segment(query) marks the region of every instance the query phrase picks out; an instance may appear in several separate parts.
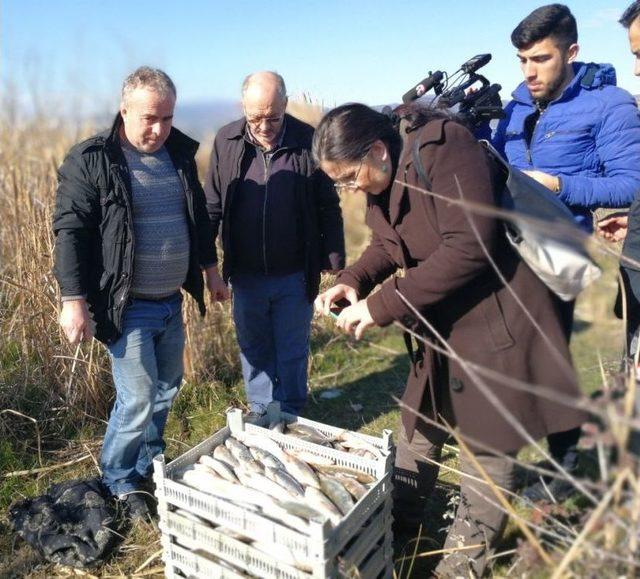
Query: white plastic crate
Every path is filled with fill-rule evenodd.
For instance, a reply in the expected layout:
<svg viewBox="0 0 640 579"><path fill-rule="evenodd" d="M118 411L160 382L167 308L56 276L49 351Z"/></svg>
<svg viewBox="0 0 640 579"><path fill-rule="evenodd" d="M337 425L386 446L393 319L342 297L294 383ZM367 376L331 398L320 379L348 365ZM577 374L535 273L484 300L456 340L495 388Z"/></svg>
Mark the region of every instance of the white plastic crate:
<svg viewBox="0 0 640 579"><path fill-rule="evenodd" d="M217 563L223 561L232 565L240 576L292 579L315 577L357 576L364 578L390 577L392 569L391 502L391 471L393 459L390 432L386 430L382 439L355 433L380 450L384 458L373 460L304 441L274 432L257 425L244 423L240 410L229 411L227 426L166 466L162 456L155 459L155 477L167 577L177 576L176 571L189 577L228 577L233 572ZM377 480L367 493L335 527L324 521L310 521L307 533L299 532L250 509L194 489L174 480L181 470L197 461L200 456L208 453L232 434L242 437L242 432L270 437L286 450L304 450L332 458L336 464L373 475ZM307 424L330 436L335 436L344 430L283 413L271 406L265 423L276 418ZM227 536L216 530L216 526L227 528L253 540L275 545L275 551L286 549L286 562L283 555L265 553L246 543ZM202 519L199 523L173 512L177 507Z"/></svg>

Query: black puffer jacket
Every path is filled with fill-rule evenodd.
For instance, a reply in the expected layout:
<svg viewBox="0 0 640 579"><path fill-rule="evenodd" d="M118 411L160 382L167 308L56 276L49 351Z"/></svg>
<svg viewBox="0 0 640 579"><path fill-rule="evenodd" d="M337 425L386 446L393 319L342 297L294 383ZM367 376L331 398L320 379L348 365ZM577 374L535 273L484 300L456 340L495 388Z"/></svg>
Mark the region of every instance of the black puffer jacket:
<svg viewBox="0 0 640 579"><path fill-rule="evenodd" d="M96 338L108 344L120 336L123 310L128 301L133 271L135 244L133 233L130 175L119 141L119 131L123 118L118 114L111 131L97 135L73 147L68 154L58 172L58 186L53 226L56 238L54 272L63 296L86 296L90 311L96 324ZM207 214L204 194L198 178L194 156L199 144L173 127L165 145L185 190L190 238L190 260L188 274L183 286L198 302L201 314L205 313L203 278L201 268L215 262L213 230Z"/></svg>

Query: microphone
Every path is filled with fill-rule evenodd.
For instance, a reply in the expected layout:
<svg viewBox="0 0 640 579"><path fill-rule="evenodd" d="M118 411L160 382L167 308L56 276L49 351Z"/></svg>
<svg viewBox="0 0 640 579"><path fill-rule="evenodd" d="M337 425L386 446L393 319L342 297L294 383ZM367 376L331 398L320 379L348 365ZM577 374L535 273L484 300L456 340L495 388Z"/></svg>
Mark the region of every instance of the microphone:
<svg viewBox="0 0 640 579"><path fill-rule="evenodd" d="M404 94L402 98L403 103L407 104L421 97L441 82L444 76L443 72L437 71L432 73L413 88Z"/></svg>
<svg viewBox="0 0 640 579"><path fill-rule="evenodd" d="M485 54L480 54L473 57L463 64L460 68L464 73L470 74L475 72L487 64L491 60L492 56L489 52Z"/></svg>

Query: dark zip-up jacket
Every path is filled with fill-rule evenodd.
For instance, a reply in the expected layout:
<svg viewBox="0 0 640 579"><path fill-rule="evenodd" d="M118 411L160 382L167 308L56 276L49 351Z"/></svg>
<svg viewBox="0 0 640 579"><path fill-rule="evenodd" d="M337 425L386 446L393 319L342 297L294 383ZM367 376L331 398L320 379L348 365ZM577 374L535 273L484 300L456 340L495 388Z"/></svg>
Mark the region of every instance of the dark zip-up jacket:
<svg viewBox="0 0 640 579"><path fill-rule="evenodd" d="M310 152L313 135L313 128L289 115L285 115L285 131L281 147L290 153L295 175L295 192L298 216L304 249L304 267L309 301L313 301L318 293L321 271L343 269L345 261L343 223L338 197L329 178L314 165ZM236 190L242 177L242 163L248 143L245 139L246 120L242 118L223 127L216 136L212 150L210 163L205 182L205 191L208 212L216 234L220 231L224 255L223 276L226 281L233 275L238 256L234 250L230 228L230 212ZM255 231L247 231L246 235L256 235Z"/></svg>
<svg viewBox="0 0 640 579"><path fill-rule="evenodd" d="M58 185L53 225L55 240L54 273L59 285L62 296L86 296L90 312L96 324L96 339L109 344L121 335L123 311L128 302L133 271L135 246L130 177L127 164L120 145L119 136L122 119L118 113L111 130L92 137L74 146L67 155L58 172ZM215 262L213 231L207 213L204 195L198 176L194 157L199 144L173 127L165 145L185 192L190 241L189 269L183 287L198 303L201 315L205 314L203 268Z"/></svg>

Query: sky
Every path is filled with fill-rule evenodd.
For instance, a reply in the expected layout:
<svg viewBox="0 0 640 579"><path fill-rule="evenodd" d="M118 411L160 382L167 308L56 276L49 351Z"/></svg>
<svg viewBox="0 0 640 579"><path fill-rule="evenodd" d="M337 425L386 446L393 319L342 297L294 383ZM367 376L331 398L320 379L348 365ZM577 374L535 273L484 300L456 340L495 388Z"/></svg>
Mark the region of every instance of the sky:
<svg viewBox="0 0 640 579"><path fill-rule="evenodd" d="M287 2L277 0L0 0L0 90L28 107L36 103L52 114L70 111L78 115L116 110L122 78L142 63L164 69L178 87L178 104L222 100L237 100L242 79L252 71L270 69L283 74L291 97L306 95L328 107L351 101L375 105L398 102L404 93L434 69L453 72L474 54L491 52L494 59L480 72L503 87L501 95L505 100L522 78L509 35L518 22L542 2L525 0L395 0L391 1L337 0ZM616 21L631 0L576 0L566 2L578 20L581 60L612 63L618 71L618 85L640 94L640 80L632 76L633 65L624 30Z"/></svg>

